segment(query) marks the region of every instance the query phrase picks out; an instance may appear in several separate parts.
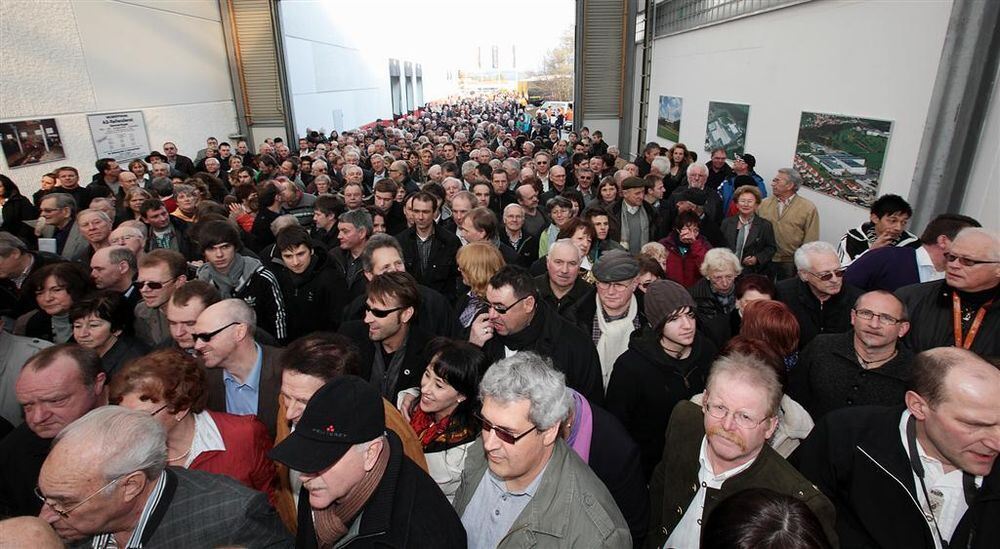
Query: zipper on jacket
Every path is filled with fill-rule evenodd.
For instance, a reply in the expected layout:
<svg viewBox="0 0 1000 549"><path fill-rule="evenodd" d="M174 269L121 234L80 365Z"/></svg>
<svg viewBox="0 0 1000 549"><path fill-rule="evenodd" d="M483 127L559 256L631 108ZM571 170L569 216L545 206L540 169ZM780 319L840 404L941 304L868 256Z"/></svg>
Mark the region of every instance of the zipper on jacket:
<svg viewBox="0 0 1000 549"><path fill-rule="evenodd" d="M927 516L919 501L914 498L903 482L890 472L865 450L859 446L855 447L870 460L880 469L897 483L903 490L916 507L926 527L931 535L931 539L936 539L935 533L931 530L931 526L927 519Z"/></svg>

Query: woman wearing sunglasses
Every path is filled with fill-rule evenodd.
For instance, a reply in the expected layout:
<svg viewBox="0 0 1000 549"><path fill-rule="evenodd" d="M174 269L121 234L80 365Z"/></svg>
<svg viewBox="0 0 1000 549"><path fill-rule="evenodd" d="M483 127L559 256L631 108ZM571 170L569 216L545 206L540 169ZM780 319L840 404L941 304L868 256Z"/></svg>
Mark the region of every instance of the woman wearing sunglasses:
<svg viewBox="0 0 1000 549"><path fill-rule="evenodd" d="M400 394L411 426L422 444L430 474L451 502L459 485L467 452L480 433L480 423L477 418L478 408L477 394L480 374L486 367L484 354L476 347L468 342L438 338L428 344L428 354L432 357L421 378L419 390L411 389Z"/></svg>
<svg viewBox="0 0 1000 549"><path fill-rule="evenodd" d="M76 303L69 311L69 318L73 328L73 339L81 346L95 351L100 355L103 369L109 379L113 376L128 362L143 355L149 350L146 345L125 331L130 328L133 321L133 315L121 293L114 290L98 292Z"/></svg>
<svg viewBox="0 0 1000 549"><path fill-rule="evenodd" d="M129 363L116 374L109 387L109 403L147 412L162 424L167 434L167 465L226 475L255 490L265 492L274 505L274 464L265 456L273 444L265 426L253 416L241 416L206 410L208 396L205 369L194 358L174 348L155 351Z"/></svg>

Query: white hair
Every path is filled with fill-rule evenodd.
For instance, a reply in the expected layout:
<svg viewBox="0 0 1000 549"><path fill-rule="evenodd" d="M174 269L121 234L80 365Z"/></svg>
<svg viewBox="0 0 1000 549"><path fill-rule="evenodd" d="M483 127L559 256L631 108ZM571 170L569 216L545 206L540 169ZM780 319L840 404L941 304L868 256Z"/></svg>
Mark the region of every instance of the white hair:
<svg viewBox="0 0 1000 549"><path fill-rule="evenodd" d="M956 242L960 239L958 238L980 236L990 240L987 249L983 250L986 255L986 259L994 261L1000 260L1000 234L980 227L965 227L958 232L955 238L952 242Z"/></svg>
<svg viewBox="0 0 1000 549"><path fill-rule="evenodd" d="M655 170L662 175L668 175L670 168L670 162L668 158L661 156L655 157L651 163L651 168ZM690 171L690 166L687 170Z"/></svg>
<svg viewBox="0 0 1000 549"><path fill-rule="evenodd" d="M550 253L558 247L562 247L564 246L575 251L576 258L577 262L582 260L582 255L579 248L576 245L570 238L562 238L564 239L559 239L552 243L549 248Z"/></svg>
<svg viewBox="0 0 1000 549"><path fill-rule="evenodd" d="M824 241L814 241L802 245L794 252L794 262L798 271L807 271L811 269L812 262L810 258L816 255L829 254L836 258L838 257L836 248L831 244Z"/></svg>
<svg viewBox="0 0 1000 549"><path fill-rule="evenodd" d="M63 444L75 448L95 448L99 450L101 471L107 482L139 470L151 480L159 476L167 464L166 433L162 425L147 412L132 410L118 406L104 406L91 411L67 426L55 437L53 447Z"/></svg>
<svg viewBox="0 0 1000 549"><path fill-rule="evenodd" d="M699 269L700 273L707 278L712 271L719 271L732 270L735 275L740 275L742 268L739 258L730 250L726 248L713 248L707 252Z"/></svg>
<svg viewBox="0 0 1000 549"><path fill-rule="evenodd" d="M481 399L491 398L502 403L509 403L521 400L529 400L529 419L536 428L544 431L561 422L568 414L573 397L566 386L564 374L555 369L549 361L531 351L522 351L510 357L502 359L494 364L488 369L481 382L479 391Z"/></svg>
<svg viewBox="0 0 1000 549"><path fill-rule="evenodd" d="M689 176L693 171L703 172L707 175L708 170L707 166L699 163L692 163L687 168L686 172Z"/></svg>

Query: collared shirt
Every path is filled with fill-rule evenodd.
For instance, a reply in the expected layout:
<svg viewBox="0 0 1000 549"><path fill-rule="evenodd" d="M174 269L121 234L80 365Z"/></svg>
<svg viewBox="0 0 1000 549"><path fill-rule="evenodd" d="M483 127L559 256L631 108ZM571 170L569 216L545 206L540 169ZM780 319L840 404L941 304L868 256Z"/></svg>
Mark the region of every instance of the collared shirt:
<svg viewBox="0 0 1000 549"><path fill-rule="evenodd" d="M208 412L201 412L194 414L195 422L194 433L189 454L185 462L184 467L189 468L197 456L203 452L218 451L225 451L226 449L222 436L214 420Z"/></svg>
<svg viewBox="0 0 1000 549"><path fill-rule="evenodd" d="M35 255L29 254L29 262L25 269L15 278L11 280L15 284L16 288L21 289L22 286L29 274L36 261Z"/></svg>
<svg viewBox="0 0 1000 549"><path fill-rule="evenodd" d="M945 277L945 272L941 271L937 271L926 249L922 245L915 250L915 259L917 267L919 279L921 283L932 281L940 280Z"/></svg>
<svg viewBox="0 0 1000 549"><path fill-rule="evenodd" d="M924 469L924 483L931 502L927 503L918 475L913 471L913 481L920 506L937 548L942 549L942 545L937 534L937 528L944 540L950 540L958 524L968 509L963 486L963 471L957 468L949 473L944 473L943 467L940 461L926 454L919 439L916 444L921 463ZM909 443L907 435L907 424L911 415L909 410L904 410L899 425L901 440L909 461ZM982 485L983 477L977 476L975 481L977 488ZM927 514L929 508L934 515Z"/></svg>
<svg viewBox="0 0 1000 549"><path fill-rule="evenodd" d="M156 484L145 503L138 522L133 531L125 547L120 549L139 549L143 547L141 540L149 519L159 502L166 484L166 472L162 471L156 482ZM91 547L94 549L109 549L118 547L117 543L112 532L95 536L92 540Z"/></svg>
<svg viewBox="0 0 1000 549"><path fill-rule="evenodd" d="M775 197L778 203L778 215L782 216L784 212L790 205L796 194L794 193L786 199L781 199L776 196Z"/></svg>
<svg viewBox="0 0 1000 549"><path fill-rule="evenodd" d="M256 362L247 379L241 382L227 370L223 371L223 376L226 394L226 412L237 415L256 415L258 411L259 397L259 384L262 365L262 347L255 342L256 353Z"/></svg>
<svg viewBox="0 0 1000 549"><path fill-rule="evenodd" d="M737 467L717 474L713 470L707 452L707 435L702 441L699 458L700 466L698 476L700 485L693 499L679 522L666 542L665 547L684 549L697 549L700 544L700 536L707 488L719 490L726 480L741 473L752 465L756 457Z"/></svg>
<svg viewBox="0 0 1000 549"><path fill-rule="evenodd" d="M535 495L549 463L523 491L514 492L507 489L505 481L498 478L488 469L483 476L462 517L462 521L469 535L468 544L469 549L495 549L507 534L517 518Z"/></svg>

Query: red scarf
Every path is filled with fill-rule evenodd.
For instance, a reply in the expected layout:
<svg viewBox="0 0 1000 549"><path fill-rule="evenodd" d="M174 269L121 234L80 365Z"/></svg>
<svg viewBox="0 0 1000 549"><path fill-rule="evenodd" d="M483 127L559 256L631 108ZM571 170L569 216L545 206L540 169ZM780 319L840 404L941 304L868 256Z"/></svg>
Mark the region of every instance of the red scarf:
<svg viewBox="0 0 1000 549"><path fill-rule="evenodd" d="M410 424L424 448L440 437L441 441L445 441L444 436L451 418L449 416L437 422L432 415L425 412L417 404L411 412L410 419Z"/></svg>

